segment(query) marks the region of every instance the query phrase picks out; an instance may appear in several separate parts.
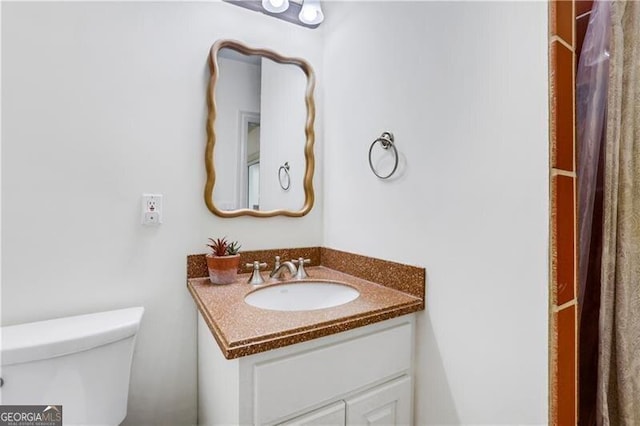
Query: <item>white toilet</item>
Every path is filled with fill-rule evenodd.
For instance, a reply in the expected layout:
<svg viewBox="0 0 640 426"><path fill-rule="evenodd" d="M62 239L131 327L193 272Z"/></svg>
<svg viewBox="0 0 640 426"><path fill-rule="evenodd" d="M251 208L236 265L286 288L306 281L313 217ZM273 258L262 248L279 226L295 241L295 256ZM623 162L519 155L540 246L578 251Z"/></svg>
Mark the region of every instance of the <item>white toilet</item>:
<svg viewBox="0 0 640 426"><path fill-rule="evenodd" d="M125 309L56 319L4 327L0 328L1 338L0 356L2 385L0 389L0 405L62 405L63 423L67 425L119 425L126 416L131 365L136 336L144 310L141 306Z"/></svg>

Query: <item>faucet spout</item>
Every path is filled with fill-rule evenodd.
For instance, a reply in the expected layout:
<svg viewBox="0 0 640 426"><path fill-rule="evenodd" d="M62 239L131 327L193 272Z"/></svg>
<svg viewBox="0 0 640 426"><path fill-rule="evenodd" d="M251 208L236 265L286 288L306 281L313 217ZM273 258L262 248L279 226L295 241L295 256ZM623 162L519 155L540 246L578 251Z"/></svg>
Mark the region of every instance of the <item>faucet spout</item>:
<svg viewBox="0 0 640 426"><path fill-rule="evenodd" d="M270 273L270 277L272 278L281 279L283 276L284 270L287 268L292 278L296 275L297 271L297 269L295 265L290 261L285 261L278 266Z"/></svg>

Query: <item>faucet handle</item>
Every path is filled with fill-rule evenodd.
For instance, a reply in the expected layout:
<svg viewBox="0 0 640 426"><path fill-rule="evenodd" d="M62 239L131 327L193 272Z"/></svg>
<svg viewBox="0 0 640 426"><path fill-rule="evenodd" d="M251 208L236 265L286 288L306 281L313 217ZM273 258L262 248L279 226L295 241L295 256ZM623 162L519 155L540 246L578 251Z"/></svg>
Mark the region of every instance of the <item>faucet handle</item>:
<svg viewBox="0 0 640 426"><path fill-rule="evenodd" d="M245 266L247 268L253 268L253 272L248 282L249 284L256 285L264 284L264 280L260 273L260 269L266 267L267 265L266 263L257 261L252 262L254 263L246 263Z"/></svg>
<svg viewBox="0 0 640 426"><path fill-rule="evenodd" d="M310 264L312 260L308 259L304 259L303 257L299 257L298 260L292 260L292 263L297 264L298 266L297 272L295 276L296 279L304 279L309 277L304 267L305 264Z"/></svg>

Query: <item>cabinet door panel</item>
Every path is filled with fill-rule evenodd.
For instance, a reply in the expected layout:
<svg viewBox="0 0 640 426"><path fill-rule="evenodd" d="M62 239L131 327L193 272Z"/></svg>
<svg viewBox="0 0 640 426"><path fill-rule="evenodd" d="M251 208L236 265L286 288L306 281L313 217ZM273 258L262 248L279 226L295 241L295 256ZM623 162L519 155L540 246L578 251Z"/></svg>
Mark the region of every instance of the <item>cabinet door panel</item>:
<svg viewBox="0 0 640 426"><path fill-rule="evenodd" d="M412 382L410 377L406 376L381 385L373 389L346 401L347 407L347 425L370 425L374 426L407 425L411 424L411 396Z"/></svg>
<svg viewBox="0 0 640 426"><path fill-rule="evenodd" d="M305 414L294 419L280 424L277 426L345 426L346 416L345 401L339 401L328 406L323 407L310 413Z"/></svg>

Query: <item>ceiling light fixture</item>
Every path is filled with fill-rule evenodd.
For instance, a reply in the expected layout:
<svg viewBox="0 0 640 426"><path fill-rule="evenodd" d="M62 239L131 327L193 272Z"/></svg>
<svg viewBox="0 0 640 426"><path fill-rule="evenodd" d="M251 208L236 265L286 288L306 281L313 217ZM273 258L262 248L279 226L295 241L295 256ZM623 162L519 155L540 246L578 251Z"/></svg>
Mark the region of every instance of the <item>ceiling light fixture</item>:
<svg viewBox="0 0 640 426"><path fill-rule="evenodd" d="M317 28L324 19L324 15L321 8L319 0L224 0L222 1L255 11L295 24L312 29Z"/></svg>

